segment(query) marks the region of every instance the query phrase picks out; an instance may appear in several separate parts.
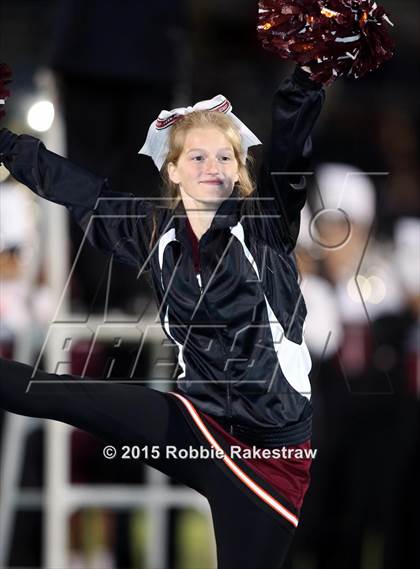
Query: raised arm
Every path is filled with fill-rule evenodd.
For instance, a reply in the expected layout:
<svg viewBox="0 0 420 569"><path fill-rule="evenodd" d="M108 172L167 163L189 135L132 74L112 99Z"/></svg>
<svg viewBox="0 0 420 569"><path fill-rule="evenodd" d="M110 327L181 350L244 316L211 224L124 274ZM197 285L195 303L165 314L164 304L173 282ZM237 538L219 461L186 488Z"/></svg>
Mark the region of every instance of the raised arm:
<svg viewBox="0 0 420 569"><path fill-rule="evenodd" d="M116 260L141 267L148 257L148 245L151 233L151 221L153 206L151 202L135 198L133 194L109 191L107 181L77 166L70 161L48 150L40 140L28 135L17 135L4 128L0 132L0 160L15 178L40 196L50 201L66 206L74 219L86 233L91 244L105 252L115 254Z"/></svg>
<svg viewBox="0 0 420 569"><path fill-rule="evenodd" d="M280 215L280 230L286 246L290 250L294 248L299 231L300 221L300 212L306 200L306 177L300 173L306 172L312 148L310 134L324 102L325 94L322 84L312 81L301 68L297 66L292 76L284 80L275 94L272 113L272 131L270 140L264 155L263 163L259 174L258 185L258 195L272 200L264 200L264 210Z"/></svg>

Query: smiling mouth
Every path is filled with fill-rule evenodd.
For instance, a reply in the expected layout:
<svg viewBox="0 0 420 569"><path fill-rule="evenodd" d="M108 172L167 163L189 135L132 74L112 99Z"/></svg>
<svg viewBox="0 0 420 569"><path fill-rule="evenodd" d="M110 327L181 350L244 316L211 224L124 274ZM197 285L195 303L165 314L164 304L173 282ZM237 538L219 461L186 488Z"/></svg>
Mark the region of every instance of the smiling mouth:
<svg viewBox="0 0 420 569"><path fill-rule="evenodd" d="M222 181L220 180L210 180L206 181L202 181L201 183L207 184L218 185L222 184Z"/></svg>

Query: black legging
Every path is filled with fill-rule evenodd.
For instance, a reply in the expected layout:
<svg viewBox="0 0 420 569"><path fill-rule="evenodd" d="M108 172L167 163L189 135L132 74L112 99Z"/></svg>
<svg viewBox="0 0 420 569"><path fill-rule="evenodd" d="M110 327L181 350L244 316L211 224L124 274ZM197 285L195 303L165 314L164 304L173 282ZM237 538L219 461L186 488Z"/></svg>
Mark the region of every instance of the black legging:
<svg viewBox="0 0 420 569"><path fill-rule="evenodd" d="M241 482L234 476L220 459L167 459L164 450L168 444L178 448L210 448L210 445L184 411L176 396L134 384L87 380L76 376L51 374L39 370L33 375L33 367L16 362L0 359L0 407L11 412L27 416L54 419L84 430L98 437L106 444L120 445L157 446L161 451L161 458L143 460L148 464L199 492L207 498L211 508L217 549L218 569L279 569L282 565L294 533L294 527L259 499Z"/></svg>

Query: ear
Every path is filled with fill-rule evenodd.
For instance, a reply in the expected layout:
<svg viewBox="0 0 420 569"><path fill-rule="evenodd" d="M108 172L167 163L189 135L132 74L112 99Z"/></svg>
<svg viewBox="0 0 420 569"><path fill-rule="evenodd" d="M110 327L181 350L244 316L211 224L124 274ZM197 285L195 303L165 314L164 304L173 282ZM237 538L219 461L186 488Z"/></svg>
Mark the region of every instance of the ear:
<svg viewBox="0 0 420 569"><path fill-rule="evenodd" d="M178 184L180 183L177 167L173 162L169 162L167 166L167 169L169 178L173 183Z"/></svg>

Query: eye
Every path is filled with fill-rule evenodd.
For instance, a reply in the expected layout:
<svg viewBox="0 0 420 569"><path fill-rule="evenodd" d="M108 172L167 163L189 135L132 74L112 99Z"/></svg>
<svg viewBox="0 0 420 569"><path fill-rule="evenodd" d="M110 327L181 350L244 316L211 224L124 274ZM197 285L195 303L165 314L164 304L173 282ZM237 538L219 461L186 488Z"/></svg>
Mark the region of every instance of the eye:
<svg viewBox="0 0 420 569"><path fill-rule="evenodd" d="M197 156L192 156L191 160L192 159L194 161L202 161L204 157L201 155L195 155Z"/></svg>
<svg viewBox="0 0 420 569"><path fill-rule="evenodd" d="M225 155L226 156L222 156L221 159L221 160L227 162L225 161L229 161L233 158L231 156Z"/></svg>

